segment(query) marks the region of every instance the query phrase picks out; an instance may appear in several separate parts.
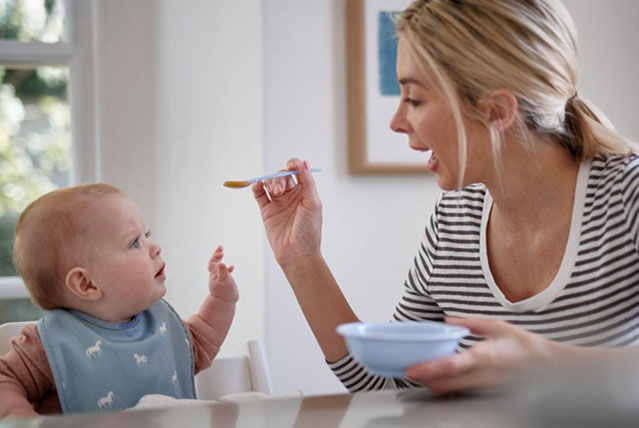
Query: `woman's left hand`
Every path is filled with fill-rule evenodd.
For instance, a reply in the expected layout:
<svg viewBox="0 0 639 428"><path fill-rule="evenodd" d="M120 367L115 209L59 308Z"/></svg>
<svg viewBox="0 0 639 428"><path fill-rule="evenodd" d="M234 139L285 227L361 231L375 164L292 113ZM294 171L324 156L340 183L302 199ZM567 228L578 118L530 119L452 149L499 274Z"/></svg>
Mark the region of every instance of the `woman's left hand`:
<svg viewBox="0 0 639 428"><path fill-rule="evenodd" d="M437 396L453 392L483 389L506 384L519 380L529 370L558 357L559 350L568 345L563 345L522 329L504 321L447 317L446 323L467 327L474 334L484 337L486 339L470 349L442 359L417 364L407 369L406 377L427 387Z"/></svg>

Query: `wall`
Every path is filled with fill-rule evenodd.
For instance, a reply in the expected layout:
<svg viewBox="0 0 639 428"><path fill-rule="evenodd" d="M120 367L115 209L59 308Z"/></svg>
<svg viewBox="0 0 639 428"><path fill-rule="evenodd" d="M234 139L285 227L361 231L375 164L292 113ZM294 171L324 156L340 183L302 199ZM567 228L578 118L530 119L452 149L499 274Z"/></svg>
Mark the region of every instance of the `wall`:
<svg viewBox="0 0 639 428"><path fill-rule="evenodd" d="M580 59L579 94L594 102L608 117L619 131L634 141L639 141L639 53L639 3L635 0L615 0L604 2L597 0L563 0L575 22L579 35Z"/></svg>
<svg viewBox="0 0 639 428"><path fill-rule="evenodd" d="M97 108L99 118L94 131L98 141L95 156L96 164L95 169L96 179L111 183L121 188L137 202L150 226L155 228L156 184L148 178L153 175L156 146L154 145L155 127L155 73L153 49L154 45L155 25L153 13L153 0L143 0L129 4L127 0L117 0L109 2L93 2L95 23L97 27L93 35L93 45L97 50L94 60L95 95L98 101Z"/></svg>
<svg viewBox="0 0 639 428"><path fill-rule="evenodd" d="M157 226L153 236L164 245L163 255L167 263L167 298L184 317L194 313L208 292L207 261L219 242L225 246L226 262L238 266L234 274L239 285L241 297L235 320L221 354L232 353L251 337L264 337L263 232L250 190L230 190L222 187L222 182L227 179L248 177L263 170L262 77L262 16L260 0L227 1L163 0L156 3L155 87L156 93L155 171L148 170L146 179L156 183L156 210Z"/></svg>

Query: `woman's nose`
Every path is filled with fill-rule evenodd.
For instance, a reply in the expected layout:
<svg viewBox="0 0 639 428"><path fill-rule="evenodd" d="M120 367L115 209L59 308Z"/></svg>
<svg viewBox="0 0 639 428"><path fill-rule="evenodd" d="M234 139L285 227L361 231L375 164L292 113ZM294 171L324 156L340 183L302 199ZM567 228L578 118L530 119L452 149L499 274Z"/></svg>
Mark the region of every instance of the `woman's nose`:
<svg viewBox="0 0 639 428"><path fill-rule="evenodd" d="M405 108L404 104L401 100L394 114L391 119L390 123L390 127L394 132L401 133L407 133L408 129L405 118Z"/></svg>

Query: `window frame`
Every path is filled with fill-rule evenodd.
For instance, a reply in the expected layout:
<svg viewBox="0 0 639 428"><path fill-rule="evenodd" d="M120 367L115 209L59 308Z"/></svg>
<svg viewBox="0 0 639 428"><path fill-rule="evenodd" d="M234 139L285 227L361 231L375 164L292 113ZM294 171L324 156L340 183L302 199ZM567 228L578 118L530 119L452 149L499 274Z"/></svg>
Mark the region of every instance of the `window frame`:
<svg viewBox="0 0 639 428"><path fill-rule="evenodd" d="M99 142L100 138L99 115L99 101L97 42L98 11L97 0L78 1L63 0L65 10L66 42L48 43L33 41L28 42L9 40L0 40L0 64L16 68L49 65L61 65L69 67L69 80L67 96L71 118L71 163L69 183L74 184L91 181L98 181L100 176L99 165ZM28 298L29 294L20 276L12 277L0 277L0 299Z"/></svg>

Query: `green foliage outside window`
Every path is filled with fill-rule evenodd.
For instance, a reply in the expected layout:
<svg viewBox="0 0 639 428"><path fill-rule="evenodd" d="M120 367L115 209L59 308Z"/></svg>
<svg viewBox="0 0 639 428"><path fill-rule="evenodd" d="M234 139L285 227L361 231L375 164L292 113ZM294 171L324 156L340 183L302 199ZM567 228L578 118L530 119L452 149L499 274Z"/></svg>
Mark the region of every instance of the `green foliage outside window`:
<svg viewBox="0 0 639 428"><path fill-rule="evenodd" d="M15 275L11 257L15 221L26 205L39 196L55 188L68 185L68 177L70 158L70 117L67 99L68 68L46 66L28 69L3 67L0 63L0 276L10 276ZM27 41L55 42L61 40L63 16L60 3L52 0L0 0L0 38Z"/></svg>
<svg viewBox="0 0 639 428"><path fill-rule="evenodd" d="M64 12L62 0L0 0L0 39L24 41L37 41L53 43L64 40Z"/></svg>

